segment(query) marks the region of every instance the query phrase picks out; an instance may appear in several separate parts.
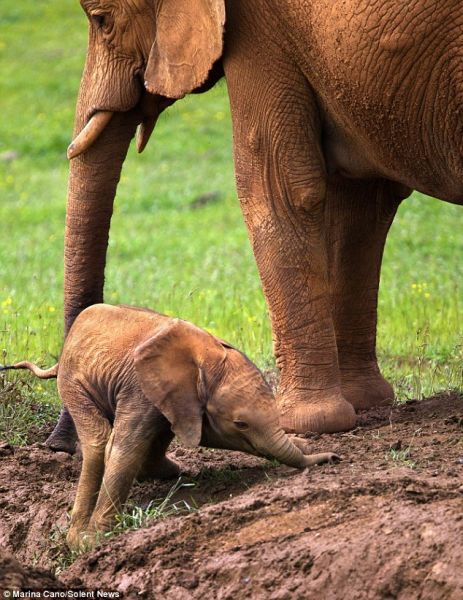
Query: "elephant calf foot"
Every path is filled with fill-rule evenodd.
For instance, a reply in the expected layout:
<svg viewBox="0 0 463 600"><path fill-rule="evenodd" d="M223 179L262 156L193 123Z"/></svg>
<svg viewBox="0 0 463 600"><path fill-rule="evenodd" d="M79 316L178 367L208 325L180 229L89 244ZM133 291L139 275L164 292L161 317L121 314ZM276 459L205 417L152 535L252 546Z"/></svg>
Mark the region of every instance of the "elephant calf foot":
<svg viewBox="0 0 463 600"><path fill-rule="evenodd" d="M350 430L355 426L356 420L355 410L352 405L341 396L307 400L301 399L300 394L296 397L292 397L290 393L281 398L279 402L280 410L280 421L284 430L289 433L305 433L309 432L326 433L331 433Z"/></svg>
<svg viewBox="0 0 463 600"><path fill-rule="evenodd" d="M80 551L78 552L86 551L91 549L97 544L99 537L97 533L84 530L76 528L71 526L68 532L66 537L66 541L67 545L71 551Z"/></svg>
<svg viewBox="0 0 463 600"><path fill-rule="evenodd" d="M391 405L394 399L394 390L387 380L378 372L357 374L350 372L344 372L342 375L342 388L343 394L347 401L351 403L355 410L367 410L375 407Z"/></svg>
<svg viewBox="0 0 463 600"><path fill-rule="evenodd" d="M181 471L179 466L175 462L164 456L163 458L155 462L151 462L144 465L143 466L137 476L137 480L140 482L155 479L173 479L178 477Z"/></svg>

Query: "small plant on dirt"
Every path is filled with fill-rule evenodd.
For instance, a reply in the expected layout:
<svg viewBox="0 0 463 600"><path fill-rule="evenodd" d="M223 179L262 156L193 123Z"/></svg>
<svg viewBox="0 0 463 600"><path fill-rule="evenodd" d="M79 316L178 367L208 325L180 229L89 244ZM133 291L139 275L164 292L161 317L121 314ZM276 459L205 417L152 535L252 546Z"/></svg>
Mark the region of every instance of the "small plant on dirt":
<svg viewBox="0 0 463 600"><path fill-rule="evenodd" d="M249 489L254 481L260 480L262 473L267 480L272 481L274 478L274 471L280 467L281 463L275 459L271 459L253 467L245 467L233 464L228 464L221 468L216 468L206 467L201 470L196 479L199 489L203 483L209 483L213 485L216 491L222 491L229 487L233 487L234 484L240 486L244 489Z"/></svg>
<svg viewBox="0 0 463 600"><path fill-rule="evenodd" d="M230 464L220 469L207 467L202 469L201 470L198 476L198 480L199 482L207 480L207 481L222 482L226 483L233 482L243 479L243 469L238 467Z"/></svg>
<svg viewBox="0 0 463 600"><path fill-rule="evenodd" d="M137 506L132 506L120 513L116 515L116 523L112 530L103 534L103 538L109 538L127 531L139 529L145 526L153 519L161 519L176 515L191 513L196 511L197 508L192 501L191 505L187 500L183 499L172 503L172 498L180 489L184 488L193 487L195 483L184 483L180 477L169 491L164 499L157 499L153 500L144 508Z"/></svg>
<svg viewBox="0 0 463 600"><path fill-rule="evenodd" d="M407 446L409 447L403 449L399 447L400 448L390 448L389 457L392 461L396 463L400 463L403 465L413 469L416 468L416 464L411 457L411 446Z"/></svg>
<svg viewBox="0 0 463 600"><path fill-rule="evenodd" d="M68 525L66 526L55 524L52 529L49 537L50 543L49 554L55 566L55 575L57 576L64 570L72 564L84 550L71 550L67 545L66 540L66 536L70 521L70 515L68 515Z"/></svg>
<svg viewBox="0 0 463 600"><path fill-rule="evenodd" d="M182 499L172 503L173 496L182 488L193 487L194 483L185 483L179 478L169 491L164 499L157 499L150 502L145 508L133 506L116 515L116 522L112 530L97 536L97 545L107 539L128 531L136 530L148 525L151 520L166 518L170 516L191 513L197 510L197 506ZM67 526L55 525L50 535L50 554L55 565L55 576L59 574L73 563L79 556L88 550L84 546L78 550L70 550L66 542L66 536L69 525Z"/></svg>
<svg viewBox="0 0 463 600"><path fill-rule="evenodd" d="M280 467L282 463L277 460L278 459L272 458L274 459L267 459L265 463L266 464L261 465L264 470L273 469Z"/></svg>
<svg viewBox="0 0 463 600"><path fill-rule="evenodd" d="M274 471L281 466L281 463L276 459L269 459L262 465L262 469L267 480L272 481L274 480L275 476L275 475Z"/></svg>

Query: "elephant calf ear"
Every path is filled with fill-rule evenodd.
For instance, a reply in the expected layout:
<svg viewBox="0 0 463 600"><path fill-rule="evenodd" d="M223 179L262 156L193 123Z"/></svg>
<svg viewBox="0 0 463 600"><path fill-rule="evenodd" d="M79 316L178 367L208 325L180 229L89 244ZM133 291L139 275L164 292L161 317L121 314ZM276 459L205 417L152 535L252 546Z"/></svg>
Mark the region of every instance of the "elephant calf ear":
<svg viewBox="0 0 463 600"><path fill-rule="evenodd" d="M151 49L145 73L145 87L151 93L175 99L181 98L204 83L213 64L222 55L225 17L224 0L164 0L156 17L156 38Z"/></svg>
<svg viewBox="0 0 463 600"><path fill-rule="evenodd" d="M134 352L135 369L143 392L170 422L172 430L183 445L190 447L199 446L202 430L202 419L205 408L206 398L200 396L198 389L200 374L198 365L204 352L210 337L203 331L184 321L173 319L165 327L136 348Z"/></svg>

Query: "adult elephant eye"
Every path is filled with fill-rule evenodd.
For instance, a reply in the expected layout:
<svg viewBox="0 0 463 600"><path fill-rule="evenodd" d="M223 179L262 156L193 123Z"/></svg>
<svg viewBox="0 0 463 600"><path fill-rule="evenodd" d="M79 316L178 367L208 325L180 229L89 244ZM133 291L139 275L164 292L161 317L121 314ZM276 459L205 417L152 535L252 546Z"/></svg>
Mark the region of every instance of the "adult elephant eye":
<svg viewBox="0 0 463 600"><path fill-rule="evenodd" d="M90 16L92 22L98 27L103 27L105 24L105 19L104 15L100 14L94 14Z"/></svg>
<svg viewBox="0 0 463 600"><path fill-rule="evenodd" d="M249 429L249 425L246 422L237 420L238 421L234 421L234 425L240 430L244 430Z"/></svg>

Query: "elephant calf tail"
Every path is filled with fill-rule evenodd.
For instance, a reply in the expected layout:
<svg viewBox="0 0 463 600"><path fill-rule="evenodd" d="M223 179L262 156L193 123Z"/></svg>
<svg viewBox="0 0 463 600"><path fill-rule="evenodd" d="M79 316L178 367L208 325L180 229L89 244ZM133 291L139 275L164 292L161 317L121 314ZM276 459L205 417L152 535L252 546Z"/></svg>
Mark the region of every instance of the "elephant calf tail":
<svg viewBox="0 0 463 600"><path fill-rule="evenodd" d="M58 373L58 363L48 369L42 369L33 363L28 361L24 361L11 365L0 366L0 371L10 370L17 369L27 369L31 371L36 376L41 379L47 379L56 378Z"/></svg>

